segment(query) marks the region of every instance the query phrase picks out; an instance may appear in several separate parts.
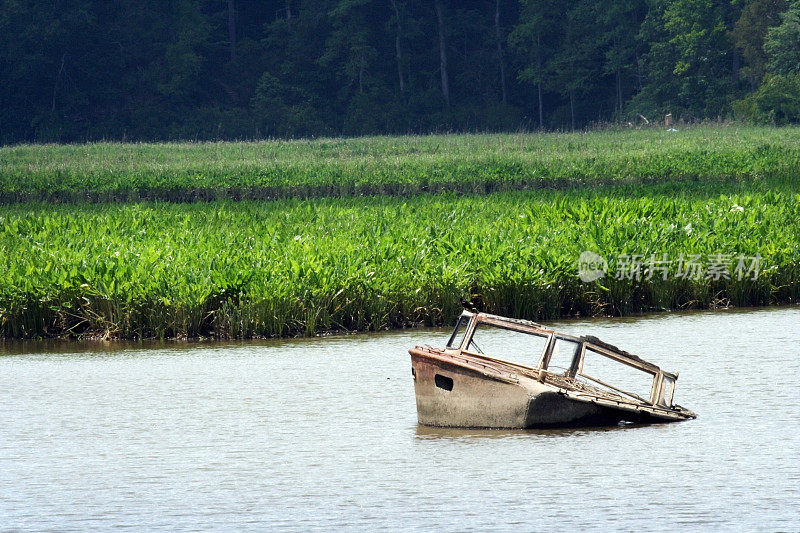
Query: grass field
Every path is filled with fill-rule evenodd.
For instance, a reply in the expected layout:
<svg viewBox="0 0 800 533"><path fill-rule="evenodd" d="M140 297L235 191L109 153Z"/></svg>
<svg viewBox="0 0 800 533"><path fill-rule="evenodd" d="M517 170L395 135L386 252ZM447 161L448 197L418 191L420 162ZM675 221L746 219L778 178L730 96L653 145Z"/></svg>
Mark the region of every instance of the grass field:
<svg viewBox="0 0 800 533"><path fill-rule="evenodd" d="M469 297L487 311L537 320L573 315L624 314L640 311L727 305L760 305L797 302L800 292L800 181L766 180L743 182L682 182L596 189L519 191L479 195L446 194L334 199L184 203L115 203L84 205L20 204L0 206L0 336L15 338L57 335L124 337L240 337L312 334L328 330L359 330L450 322L460 310L459 297ZM676 276L680 256L698 255L705 264L716 254L728 255L730 280L699 275L691 279ZM650 267L643 265L641 275L616 280L611 271L621 271L625 255L672 260L666 281L660 272L646 280ZM598 253L609 260L609 276L586 284L578 278L578 258L584 249ZM736 258L762 256L758 278L736 276Z"/></svg>
<svg viewBox="0 0 800 533"><path fill-rule="evenodd" d="M449 323L459 311L462 296L490 312L537 320L576 315L617 315L653 310L792 303L800 298L800 129L732 128L714 129L615 131L568 134L473 135L241 143L0 146L0 337L85 336L130 338L207 336L225 338L307 335L333 330L360 330ZM577 261L585 250L607 259L607 276L588 282L580 280Z"/></svg>
<svg viewBox="0 0 800 533"><path fill-rule="evenodd" d="M800 167L800 128L692 128L672 133L658 129L564 134L470 135L336 139L234 143L30 145L0 147L0 202L42 201L71 203L152 200L185 201L199 200L340 197L363 195L407 195L423 192L490 192L534 188L558 188L700 180L797 180Z"/></svg>

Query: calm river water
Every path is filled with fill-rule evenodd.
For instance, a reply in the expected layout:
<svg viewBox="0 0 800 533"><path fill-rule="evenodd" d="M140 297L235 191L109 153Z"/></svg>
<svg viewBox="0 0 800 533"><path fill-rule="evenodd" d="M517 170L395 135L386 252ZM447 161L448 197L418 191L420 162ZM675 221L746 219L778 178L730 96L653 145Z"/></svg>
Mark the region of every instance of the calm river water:
<svg viewBox="0 0 800 533"><path fill-rule="evenodd" d="M209 344L0 343L0 529L187 529L356 529L527 530L557 529L648 530L689 526L693 529L799 531L800 523L800 307L746 311L725 311L556 323L566 332L591 333L680 373L675 401L699 413L699 419L676 424L591 430L533 431L460 431L417 427L408 348L416 344L444 345L447 333L440 329L288 341Z"/></svg>

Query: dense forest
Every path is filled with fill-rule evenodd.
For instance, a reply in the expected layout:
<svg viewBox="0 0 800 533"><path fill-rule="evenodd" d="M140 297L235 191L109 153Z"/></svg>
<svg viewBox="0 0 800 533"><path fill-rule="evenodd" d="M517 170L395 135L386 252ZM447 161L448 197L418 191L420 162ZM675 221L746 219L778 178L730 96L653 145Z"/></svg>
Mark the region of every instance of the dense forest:
<svg viewBox="0 0 800 533"><path fill-rule="evenodd" d="M676 121L732 119L773 124L800 122L800 0L365 0L26 0L0 0L0 142L72 142L99 140L229 139L454 131L490 131L581 128L601 124L642 124L672 114Z"/></svg>

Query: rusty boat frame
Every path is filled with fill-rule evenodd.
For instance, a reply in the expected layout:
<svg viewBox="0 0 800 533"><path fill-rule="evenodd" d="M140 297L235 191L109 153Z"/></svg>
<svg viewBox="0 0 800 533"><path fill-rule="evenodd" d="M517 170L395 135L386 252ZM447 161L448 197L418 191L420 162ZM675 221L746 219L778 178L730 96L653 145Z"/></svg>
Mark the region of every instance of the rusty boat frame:
<svg viewBox="0 0 800 533"><path fill-rule="evenodd" d="M696 413L672 403L678 374L664 371L655 365L592 336L576 336L560 333L534 322L481 313L463 311L445 349L417 346L410 351L419 424L427 426L477 428L517 428L599 426L623 423L645 423L678 421L696 418ZM519 334L522 347L528 334L537 337L536 342L544 346L534 367L492 357L483 353L473 338L477 329L483 325ZM604 359L652 377L649 397L637 394L584 371L587 354ZM555 353L565 347L568 367L558 369L551 363Z"/></svg>

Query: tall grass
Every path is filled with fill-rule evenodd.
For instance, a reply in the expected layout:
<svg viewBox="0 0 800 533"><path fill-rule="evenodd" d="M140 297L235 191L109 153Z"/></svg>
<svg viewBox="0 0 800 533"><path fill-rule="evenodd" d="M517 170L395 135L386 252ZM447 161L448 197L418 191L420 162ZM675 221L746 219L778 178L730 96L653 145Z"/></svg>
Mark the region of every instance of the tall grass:
<svg viewBox="0 0 800 533"><path fill-rule="evenodd" d="M37 200L58 202L167 200L171 201L337 197L368 195L407 195L419 192L457 191L461 193L700 180L727 180L794 179L800 176L800 128L699 128L671 132L658 130L552 134L426 136L235 143L27 145L0 147L0 203Z"/></svg>
<svg viewBox="0 0 800 533"><path fill-rule="evenodd" d="M164 203L71 205L23 204L0 206L0 336L96 335L129 338L154 337L236 337L308 335L327 330L370 330L419 324L434 325L449 321L460 311L459 297L467 297L491 312L538 320L572 315L625 314L645 310L711 306L716 304L755 305L797 301L800 291L800 188L792 183L687 183L601 189L520 191L480 195L423 195L406 198L385 197L254 202ZM720 279L603 279L586 284L577 277L577 259L583 250L597 251L612 262L621 254L660 255L701 254L704 258L716 253L762 255L761 272L757 280Z"/></svg>

